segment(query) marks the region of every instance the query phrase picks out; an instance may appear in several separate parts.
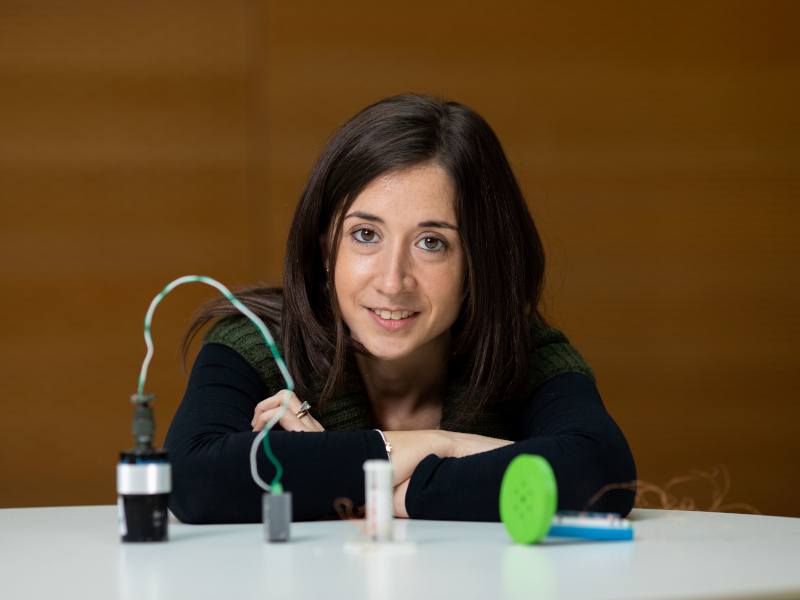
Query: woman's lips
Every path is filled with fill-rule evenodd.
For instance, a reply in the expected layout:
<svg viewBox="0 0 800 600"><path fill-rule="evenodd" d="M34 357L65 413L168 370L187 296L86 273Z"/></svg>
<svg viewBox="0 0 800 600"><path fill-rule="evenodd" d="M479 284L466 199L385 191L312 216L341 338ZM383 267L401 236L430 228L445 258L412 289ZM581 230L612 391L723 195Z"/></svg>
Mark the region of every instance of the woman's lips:
<svg viewBox="0 0 800 600"><path fill-rule="evenodd" d="M388 331L396 331L410 327L418 317L419 313L415 313L404 319L396 320L382 318L372 310L368 308L365 308L376 323L384 329Z"/></svg>

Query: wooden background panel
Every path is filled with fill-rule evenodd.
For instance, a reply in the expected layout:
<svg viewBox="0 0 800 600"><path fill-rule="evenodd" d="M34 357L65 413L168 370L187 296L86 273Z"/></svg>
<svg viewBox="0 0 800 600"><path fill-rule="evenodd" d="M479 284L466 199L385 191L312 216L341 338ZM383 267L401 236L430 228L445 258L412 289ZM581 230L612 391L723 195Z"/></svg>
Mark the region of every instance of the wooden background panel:
<svg viewBox="0 0 800 600"><path fill-rule="evenodd" d="M106 503L115 499L114 468L118 451L131 445L129 395L133 392L145 349L141 326L148 303L160 288L179 274L202 272L235 284L252 280L250 175L250 69L243 6L208 3L83 3L55 7L4 3L0 11L0 87L2 91L0 158L4 215L0 227L0 279L3 283L3 342L0 348L5 415L0 453L0 506ZM163 302L153 325L156 351L147 386L156 393L159 436L163 436L185 385L175 350L192 311L210 292L186 287Z"/></svg>
<svg viewBox="0 0 800 600"><path fill-rule="evenodd" d="M412 2L402 14L386 15L362 3L327 8L297 1L290 6L270 5L268 84L270 103L270 197L289 200L300 189L327 133L365 104L394 93L419 91L453 97L479 110L498 131L539 223L549 255L546 313L566 330L595 367L605 401L632 441L642 479L663 485L671 478L725 466L733 482L725 501L749 503L770 514L800 514L788 482L796 475L798 445L794 437L797 358L791 347L800 327L794 310L800 291L794 266L798 253L794 224L798 187L798 49L789 25L798 11L789 3L703 3L700 7L677 3L615 3L613 8L582 5L580 10L552 3L486 5L467 12ZM701 506L711 505L711 484L704 480L675 489Z"/></svg>
<svg viewBox="0 0 800 600"><path fill-rule="evenodd" d="M498 3L469 8L411 2L401 10L360 2L336 6L256 0L236 3L71 3L62 9L4 3L0 11L0 109L3 212L0 240L4 314L9 315L0 351L6 419L0 450L0 506L112 502L115 453L128 445L129 405L142 355L141 318L152 295L171 277L197 270L233 283L280 280L283 249L292 211L314 161L334 127L371 101L406 90L441 94L473 106L489 120L502 140L542 232L549 256L545 312L568 333L594 367L606 402L632 443L642 478L659 484L697 468L726 465L732 480L727 502L749 502L766 513L800 515L791 484L796 473L797 370L798 296L796 227L798 190L798 49L793 30L798 11L792 2L616 3L612 6ZM174 351L192 310L209 292L188 288L168 298L156 316L156 357L147 386L158 394L157 415L162 436L185 384ZM708 483L683 488L701 504L711 502Z"/></svg>

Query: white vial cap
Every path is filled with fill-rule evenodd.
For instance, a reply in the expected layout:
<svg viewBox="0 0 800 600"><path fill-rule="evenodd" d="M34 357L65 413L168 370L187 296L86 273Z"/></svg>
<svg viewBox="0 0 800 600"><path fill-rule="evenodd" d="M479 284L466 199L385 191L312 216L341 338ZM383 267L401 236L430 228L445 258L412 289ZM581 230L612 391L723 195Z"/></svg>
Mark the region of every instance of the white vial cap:
<svg viewBox="0 0 800 600"><path fill-rule="evenodd" d="M382 459L368 459L363 464L363 468L366 473L375 474L381 477L391 476L392 472L392 466L390 461Z"/></svg>

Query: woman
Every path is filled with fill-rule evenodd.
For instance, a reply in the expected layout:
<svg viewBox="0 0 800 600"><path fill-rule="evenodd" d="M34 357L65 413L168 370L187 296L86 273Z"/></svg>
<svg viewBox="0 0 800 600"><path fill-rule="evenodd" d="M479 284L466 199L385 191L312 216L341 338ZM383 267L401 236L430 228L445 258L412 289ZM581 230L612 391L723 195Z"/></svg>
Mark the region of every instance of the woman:
<svg viewBox="0 0 800 600"><path fill-rule="evenodd" d="M318 159L297 207L287 244L283 289L251 288L236 295L271 325L297 385L288 409L268 439L284 467L283 486L293 492L295 520L333 517L335 499L345 497L360 505L364 500L362 463L369 458L390 458L394 467L395 515L404 517L467 520L498 520L498 492L505 467L518 453L542 454L553 466L559 489L559 508L584 509L588 500L606 484L635 480L635 468L628 444L600 400L590 369L561 333L547 326L538 311L544 268L541 240L498 139L482 117L463 105L423 96L406 95L389 98L365 108L339 129ZM183 351L197 330L214 317L222 317L207 334L192 371L186 392L166 438L175 476L170 508L185 523L261 521L261 491L251 478L248 457L252 439L279 410L285 384L255 327L224 301L214 301L203 309L188 332ZM632 490L616 490L602 496L590 509L629 513L634 497ZM259 452L259 473L267 482L275 475L273 465Z"/></svg>

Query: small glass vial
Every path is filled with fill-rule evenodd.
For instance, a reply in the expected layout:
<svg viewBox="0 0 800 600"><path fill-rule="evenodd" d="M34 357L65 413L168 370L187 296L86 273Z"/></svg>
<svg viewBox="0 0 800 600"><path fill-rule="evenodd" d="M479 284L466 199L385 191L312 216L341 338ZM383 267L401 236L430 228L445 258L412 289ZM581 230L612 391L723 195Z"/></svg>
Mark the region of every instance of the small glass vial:
<svg viewBox="0 0 800 600"><path fill-rule="evenodd" d="M391 541L393 537L393 474L391 462L387 460L372 459L364 462L363 466L365 474L366 522L366 529L368 538L374 541Z"/></svg>

